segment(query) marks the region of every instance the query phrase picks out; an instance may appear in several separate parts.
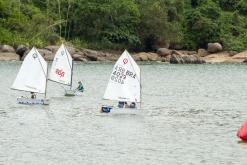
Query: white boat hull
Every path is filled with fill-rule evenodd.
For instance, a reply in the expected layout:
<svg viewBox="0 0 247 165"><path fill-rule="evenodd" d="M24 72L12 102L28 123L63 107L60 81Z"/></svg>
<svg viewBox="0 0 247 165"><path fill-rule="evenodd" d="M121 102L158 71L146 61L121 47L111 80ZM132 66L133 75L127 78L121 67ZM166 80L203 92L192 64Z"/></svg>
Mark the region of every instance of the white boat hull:
<svg viewBox="0 0 247 165"><path fill-rule="evenodd" d="M141 110L134 108L115 108L111 109L110 113L115 114L136 114L140 113Z"/></svg>
<svg viewBox="0 0 247 165"><path fill-rule="evenodd" d="M110 107L110 111L105 111L107 112L102 111L102 108L101 111L102 113L106 113L117 114L137 114L141 113L141 110L136 108L122 108L114 107Z"/></svg>
<svg viewBox="0 0 247 165"><path fill-rule="evenodd" d="M72 90L65 90L65 96L81 96L83 92Z"/></svg>
<svg viewBox="0 0 247 165"><path fill-rule="evenodd" d="M34 99L22 97L18 97L17 99L17 103L21 104L34 105L40 104L41 105L49 105L49 100L47 99Z"/></svg>
<svg viewBox="0 0 247 165"><path fill-rule="evenodd" d="M65 90L65 96L75 96L75 91L73 90Z"/></svg>

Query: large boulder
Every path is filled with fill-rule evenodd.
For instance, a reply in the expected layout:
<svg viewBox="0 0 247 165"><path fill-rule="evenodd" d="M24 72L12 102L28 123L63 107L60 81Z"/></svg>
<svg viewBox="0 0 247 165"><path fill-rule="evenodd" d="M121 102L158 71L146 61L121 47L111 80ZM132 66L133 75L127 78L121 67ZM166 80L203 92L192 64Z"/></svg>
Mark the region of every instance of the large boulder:
<svg viewBox="0 0 247 165"><path fill-rule="evenodd" d="M38 52L43 56L45 60L50 61L52 61L54 58L55 54L53 52L46 49L38 49Z"/></svg>
<svg viewBox="0 0 247 165"><path fill-rule="evenodd" d="M0 52L0 61L8 61L13 60L17 61L20 60L20 56L18 54L10 52Z"/></svg>
<svg viewBox="0 0 247 165"><path fill-rule="evenodd" d="M97 51L92 50L88 49L83 49L82 51L87 58L88 60L93 61L97 61L98 57L97 56Z"/></svg>
<svg viewBox="0 0 247 165"><path fill-rule="evenodd" d="M83 55L79 54L73 54L72 57L75 61L80 61L81 58L83 58Z"/></svg>
<svg viewBox="0 0 247 165"><path fill-rule="evenodd" d="M139 52L141 53L138 53L138 57L140 58L140 61L148 61L149 60L148 57L148 53L143 52Z"/></svg>
<svg viewBox="0 0 247 165"><path fill-rule="evenodd" d="M80 51L79 50L72 46L66 46L66 47L68 51L71 55L76 53Z"/></svg>
<svg viewBox="0 0 247 165"><path fill-rule="evenodd" d="M54 58L55 54L51 52L51 51L44 48L45 49L37 49L39 53L43 56L45 60L50 61L52 61ZM25 60L24 59L26 56L30 51L30 49L29 49L26 51L25 52L21 58L21 60Z"/></svg>
<svg viewBox="0 0 247 165"><path fill-rule="evenodd" d="M232 57L228 55L230 54L227 52L223 52L225 51L217 53L216 53L208 55L202 58L208 63L226 63L233 62L232 59Z"/></svg>
<svg viewBox="0 0 247 165"><path fill-rule="evenodd" d="M157 54L162 57L167 57L165 56L171 55L171 53L172 51L166 48L160 48L157 50Z"/></svg>
<svg viewBox="0 0 247 165"><path fill-rule="evenodd" d="M199 57L204 57L210 54L209 53L207 50L203 49L198 49L197 53Z"/></svg>
<svg viewBox="0 0 247 165"><path fill-rule="evenodd" d="M244 51L233 56L231 57L234 59L243 59L243 60L247 59L247 50Z"/></svg>
<svg viewBox="0 0 247 165"><path fill-rule="evenodd" d="M22 57L24 55L25 51L29 50L28 49L27 47L23 45L19 45L18 47L17 45L16 52L16 53Z"/></svg>
<svg viewBox="0 0 247 165"><path fill-rule="evenodd" d="M207 51L210 53L216 53L222 51L223 49L222 45L219 43L208 43L208 46Z"/></svg>
<svg viewBox="0 0 247 165"><path fill-rule="evenodd" d="M1 45L0 48L0 52L10 52L15 53L15 49L11 46L7 45Z"/></svg>
<svg viewBox="0 0 247 165"><path fill-rule="evenodd" d="M195 51L181 50L173 50L172 53L174 53L174 51L179 53L183 55L194 55L198 53Z"/></svg>
<svg viewBox="0 0 247 165"><path fill-rule="evenodd" d="M201 64L205 63L205 60L204 60L200 57L197 55L187 55L182 57L184 61L185 64Z"/></svg>
<svg viewBox="0 0 247 165"><path fill-rule="evenodd" d="M27 49L21 57L22 62L23 61L28 53L30 52L30 49Z"/></svg>
<svg viewBox="0 0 247 165"><path fill-rule="evenodd" d="M95 54L88 54L86 55L87 59L89 59L91 61L97 61L98 59L97 55Z"/></svg>
<svg viewBox="0 0 247 165"><path fill-rule="evenodd" d="M160 59L161 59L157 53L148 53L147 56L149 61L160 61Z"/></svg>
<svg viewBox="0 0 247 165"><path fill-rule="evenodd" d="M233 56L239 53L236 51L228 51L229 55L229 56Z"/></svg>
<svg viewBox="0 0 247 165"><path fill-rule="evenodd" d="M141 61L141 60L138 54L133 54L132 57L135 61Z"/></svg>
<svg viewBox="0 0 247 165"><path fill-rule="evenodd" d="M52 53L56 53L56 52L59 48L61 46L55 45L50 45L48 46L47 46L43 49L46 49L52 52Z"/></svg>
<svg viewBox="0 0 247 165"><path fill-rule="evenodd" d="M163 57L161 57L160 61L163 62L168 62L169 64L171 57L169 54L169 56Z"/></svg>
<svg viewBox="0 0 247 165"><path fill-rule="evenodd" d="M176 54L172 54L170 58L170 63L173 64L183 64L184 62L182 58L182 56Z"/></svg>
<svg viewBox="0 0 247 165"><path fill-rule="evenodd" d="M170 59L170 63L173 64L200 64L205 63L205 60L200 57L197 55L186 55L179 53L181 52L174 51L173 52Z"/></svg>

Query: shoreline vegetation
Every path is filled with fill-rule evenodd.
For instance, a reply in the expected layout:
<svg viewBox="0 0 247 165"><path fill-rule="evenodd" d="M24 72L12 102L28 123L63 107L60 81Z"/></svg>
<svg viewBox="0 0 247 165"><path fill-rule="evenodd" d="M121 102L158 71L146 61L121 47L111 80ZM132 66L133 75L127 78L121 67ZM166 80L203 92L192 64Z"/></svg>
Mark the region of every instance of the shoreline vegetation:
<svg viewBox="0 0 247 165"><path fill-rule="evenodd" d="M57 46L47 46L50 45L59 45L66 42L74 59L78 61L115 61L125 48L132 54L136 61L157 61L175 63L208 63L221 62L240 63L245 62L246 58L247 40L247 5L246 0L139 0L58 0L54 1L48 0L44 1L36 0L22 0L18 1L0 0L0 30L1 60L19 60L23 59L28 50L33 46L37 47L46 60L51 60L55 53ZM5 51L6 47L12 46L11 51Z"/></svg>
<svg viewBox="0 0 247 165"><path fill-rule="evenodd" d="M207 49L198 49L197 51L179 50L173 50L166 48L160 48L155 52L131 52L131 54L136 61L148 61L161 62L175 64L193 64L216 63L243 63L247 62L247 50L239 53L235 51L224 51L219 43L209 43ZM109 50L96 50L81 48L76 48L70 44L65 44L72 57L76 61L86 62L91 61L116 61L119 57L123 51ZM0 45L0 61L22 61L31 49L23 45L20 45L16 47L13 47L9 45ZM58 49L60 45L51 45L43 48L39 48L38 50L45 60L50 61L54 59L55 54Z"/></svg>

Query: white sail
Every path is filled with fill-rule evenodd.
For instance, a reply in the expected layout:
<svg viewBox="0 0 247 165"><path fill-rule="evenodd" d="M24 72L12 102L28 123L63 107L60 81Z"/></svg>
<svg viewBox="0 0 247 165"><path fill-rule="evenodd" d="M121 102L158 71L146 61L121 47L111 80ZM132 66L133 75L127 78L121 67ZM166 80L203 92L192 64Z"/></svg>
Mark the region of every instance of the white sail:
<svg viewBox="0 0 247 165"><path fill-rule="evenodd" d="M141 101L140 94L141 96L140 74L140 69L134 60L127 51L128 50L125 50L116 63L110 76L110 80L109 81L103 98L105 99L112 100L122 101L139 102Z"/></svg>
<svg viewBox="0 0 247 165"><path fill-rule="evenodd" d="M25 58L20 69L18 74L11 88L13 89L26 91L40 93L45 93L46 86L47 70L47 63L40 54L34 46L32 49Z"/></svg>
<svg viewBox="0 0 247 165"><path fill-rule="evenodd" d="M53 61L51 69L49 75L49 80L50 80L63 84L67 85L71 85L72 71L72 58L70 54L63 44L62 44L56 53Z"/></svg>

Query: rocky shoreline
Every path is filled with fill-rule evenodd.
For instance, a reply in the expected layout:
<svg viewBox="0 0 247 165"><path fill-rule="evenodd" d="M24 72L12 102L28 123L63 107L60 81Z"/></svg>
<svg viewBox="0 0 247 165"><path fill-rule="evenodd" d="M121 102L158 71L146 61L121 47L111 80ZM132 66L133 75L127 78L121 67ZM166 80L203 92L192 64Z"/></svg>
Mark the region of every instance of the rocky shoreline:
<svg viewBox="0 0 247 165"><path fill-rule="evenodd" d="M171 50L167 48L160 48L155 52L143 52L135 53L131 52L133 58L137 61L153 61L164 62L174 64L192 64L215 63L242 63L247 62L247 50L243 52L239 53L234 51L223 51L222 46L218 43L208 43L208 49L199 49L196 51L174 50ZM118 51L99 51L88 49L83 49L85 48L78 49L70 45L65 45L75 61L87 62L90 61L116 61L122 52ZM0 45L0 61L19 61L24 59L27 54L30 50L28 47L21 45L15 48L11 46L7 45ZM57 50L58 50L59 46L51 45L52 46L47 46L43 48L37 49L46 61L52 61Z"/></svg>

